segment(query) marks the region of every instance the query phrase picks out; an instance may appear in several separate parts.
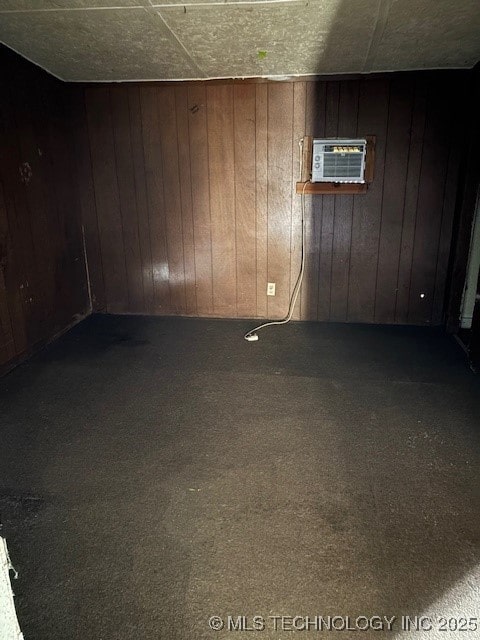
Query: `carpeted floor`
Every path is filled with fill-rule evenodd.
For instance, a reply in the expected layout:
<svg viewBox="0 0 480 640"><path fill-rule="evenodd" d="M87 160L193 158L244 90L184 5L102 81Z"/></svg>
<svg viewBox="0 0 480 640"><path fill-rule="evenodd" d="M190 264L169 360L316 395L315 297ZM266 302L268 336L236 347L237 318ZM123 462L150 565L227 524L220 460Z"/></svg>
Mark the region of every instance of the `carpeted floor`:
<svg viewBox="0 0 480 640"><path fill-rule="evenodd" d="M418 635L401 630L400 616L432 616L434 629L420 636L430 640L437 636L438 616L480 616L480 378L469 371L462 351L451 338L433 330L419 328L299 323L262 332L258 343L246 343L241 336L251 323L232 321L92 316L42 353L1 379L0 517L13 561L20 575L14 586L18 616L26 640L183 640L259 638L290 638L288 618L314 616L351 616L350 627L358 616L397 616L392 631L303 631L302 638L412 638ZM264 617L264 631L228 631L229 614L236 625L253 626L253 615ZM208 619L220 615L226 626L222 631L209 630ZM472 632L458 633L461 638L479 637ZM454 630L438 637L458 637Z"/></svg>

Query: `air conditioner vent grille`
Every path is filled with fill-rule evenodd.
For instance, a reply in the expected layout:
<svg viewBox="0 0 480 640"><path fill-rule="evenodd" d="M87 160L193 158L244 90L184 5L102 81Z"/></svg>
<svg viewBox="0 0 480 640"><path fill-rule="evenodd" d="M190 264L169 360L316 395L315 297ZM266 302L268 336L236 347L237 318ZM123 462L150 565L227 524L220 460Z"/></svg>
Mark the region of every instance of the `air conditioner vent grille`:
<svg viewBox="0 0 480 640"><path fill-rule="evenodd" d="M324 153L324 176L334 178L338 176L342 176L356 178L359 176L362 169L363 159L363 154L359 153L350 153L343 156L333 153Z"/></svg>

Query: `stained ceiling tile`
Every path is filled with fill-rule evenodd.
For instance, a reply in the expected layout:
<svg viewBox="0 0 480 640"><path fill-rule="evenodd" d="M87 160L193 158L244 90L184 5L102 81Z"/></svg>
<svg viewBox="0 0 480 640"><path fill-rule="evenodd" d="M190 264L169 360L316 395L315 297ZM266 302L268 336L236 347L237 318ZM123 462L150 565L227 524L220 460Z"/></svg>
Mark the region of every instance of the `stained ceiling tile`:
<svg viewBox="0 0 480 640"><path fill-rule="evenodd" d="M231 6L227 3L217 6L168 7L160 10L161 14L205 74L210 77L264 75L281 75L361 71L375 23L377 0L363 0L361 13L356 15L336 2L319 0L311 3L257 4Z"/></svg>

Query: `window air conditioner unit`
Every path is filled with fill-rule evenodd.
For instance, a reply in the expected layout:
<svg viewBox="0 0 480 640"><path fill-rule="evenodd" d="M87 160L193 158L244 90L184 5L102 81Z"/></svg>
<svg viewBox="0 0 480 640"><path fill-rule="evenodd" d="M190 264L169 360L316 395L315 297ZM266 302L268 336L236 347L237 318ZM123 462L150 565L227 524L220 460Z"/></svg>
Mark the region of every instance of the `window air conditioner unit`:
<svg viewBox="0 0 480 640"><path fill-rule="evenodd" d="M365 139L313 139L312 168L312 182L359 183L364 183L365 160L367 143Z"/></svg>

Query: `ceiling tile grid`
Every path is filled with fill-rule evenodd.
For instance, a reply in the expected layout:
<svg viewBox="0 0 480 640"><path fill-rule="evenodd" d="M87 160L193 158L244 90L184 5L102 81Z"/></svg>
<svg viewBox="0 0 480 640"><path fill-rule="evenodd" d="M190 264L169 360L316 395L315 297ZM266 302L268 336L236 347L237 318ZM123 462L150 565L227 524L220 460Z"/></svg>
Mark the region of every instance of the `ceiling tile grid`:
<svg viewBox="0 0 480 640"><path fill-rule="evenodd" d="M431 68L471 68L480 58L480 9L478 0L359 0L191 0L182 4L174 0L0 0L0 41L61 79L68 81L119 81L291 76L373 72Z"/></svg>

